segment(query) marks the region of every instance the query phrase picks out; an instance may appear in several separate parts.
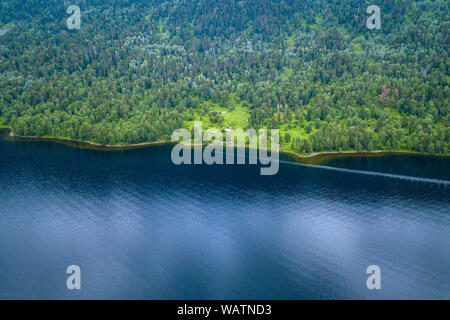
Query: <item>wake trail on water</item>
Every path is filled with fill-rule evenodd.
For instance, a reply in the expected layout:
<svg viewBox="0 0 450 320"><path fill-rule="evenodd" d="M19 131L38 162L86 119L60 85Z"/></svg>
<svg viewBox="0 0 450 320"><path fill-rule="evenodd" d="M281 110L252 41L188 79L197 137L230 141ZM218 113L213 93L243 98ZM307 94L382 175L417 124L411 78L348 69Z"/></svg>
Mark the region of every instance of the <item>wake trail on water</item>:
<svg viewBox="0 0 450 320"><path fill-rule="evenodd" d="M354 174L359 174L385 177L389 178L406 180L426 183L441 184L446 186L450 185L450 181L437 179L419 177L409 176L379 172L358 170L354 169L349 169L334 167L318 165L306 164L296 162L281 160L279 160L280 163L300 166L320 169L343 172Z"/></svg>

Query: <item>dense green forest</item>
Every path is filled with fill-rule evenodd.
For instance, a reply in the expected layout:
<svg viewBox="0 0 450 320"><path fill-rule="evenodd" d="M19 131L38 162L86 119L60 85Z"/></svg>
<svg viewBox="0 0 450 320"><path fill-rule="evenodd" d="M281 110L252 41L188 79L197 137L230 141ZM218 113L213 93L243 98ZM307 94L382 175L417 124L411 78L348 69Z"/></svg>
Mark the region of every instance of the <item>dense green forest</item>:
<svg viewBox="0 0 450 320"><path fill-rule="evenodd" d="M303 153L340 150L404 150L447 154L449 150L449 98L450 94L449 57L449 1L445 0L214 0L111 0L66 1L10 0L0 2L0 29L11 29L0 37L0 125L12 127L16 135L61 137L104 144L130 144L169 139L173 130L192 125L193 120L203 120L209 127L258 128L280 128L283 149ZM78 4L82 13L80 30L68 30L66 8L72 4ZM374 4L381 8L381 29L368 30L366 7Z"/></svg>

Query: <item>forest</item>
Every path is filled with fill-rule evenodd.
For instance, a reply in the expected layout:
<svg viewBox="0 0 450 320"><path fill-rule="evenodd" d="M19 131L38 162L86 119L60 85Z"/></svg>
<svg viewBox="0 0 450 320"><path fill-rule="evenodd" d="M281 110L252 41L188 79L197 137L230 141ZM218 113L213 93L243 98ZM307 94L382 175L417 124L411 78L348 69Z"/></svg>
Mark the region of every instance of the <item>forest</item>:
<svg viewBox="0 0 450 320"><path fill-rule="evenodd" d="M206 127L227 128L281 129L281 149L307 155L311 152L393 150L443 154L449 154L450 120L449 0L108 0L45 0L7 0L0 2L0 30L10 29L0 36L0 126L11 127L15 135L64 138L109 145L122 145L169 140L174 129L191 127L194 121L202 120ZM378 5L381 9L381 29L369 30L366 25L368 5ZM74 4L81 8L81 29L67 29L67 7Z"/></svg>

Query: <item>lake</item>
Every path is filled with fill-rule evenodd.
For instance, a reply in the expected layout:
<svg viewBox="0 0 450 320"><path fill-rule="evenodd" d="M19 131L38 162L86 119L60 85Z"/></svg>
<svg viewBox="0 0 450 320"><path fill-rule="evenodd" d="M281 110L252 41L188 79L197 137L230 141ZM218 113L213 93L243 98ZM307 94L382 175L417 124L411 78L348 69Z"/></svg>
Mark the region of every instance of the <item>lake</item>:
<svg viewBox="0 0 450 320"><path fill-rule="evenodd" d="M278 175L260 177L258 165L228 166L174 166L170 160L170 145L134 150L109 152L74 148L49 142L18 142L0 141L0 299L400 299L450 299L450 226L449 159L417 156L352 157L328 159L318 167L292 163L291 159L283 158ZM81 290L68 290L66 269L70 264L81 267ZM377 264L381 270L381 290L368 290L366 268Z"/></svg>

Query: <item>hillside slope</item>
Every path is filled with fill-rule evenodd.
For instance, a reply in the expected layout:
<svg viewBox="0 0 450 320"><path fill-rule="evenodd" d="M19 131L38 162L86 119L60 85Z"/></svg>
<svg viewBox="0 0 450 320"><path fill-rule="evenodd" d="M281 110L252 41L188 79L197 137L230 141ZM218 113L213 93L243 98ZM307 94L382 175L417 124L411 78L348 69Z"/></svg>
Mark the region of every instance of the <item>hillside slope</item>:
<svg viewBox="0 0 450 320"><path fill-rule="evenodd" d="M169 139L173 129L192 126L193 120L201 120L209 127L279 128L282 135L282 148L300 153L343 150L404 150L447 154L449 150L449 98L450 94L449 59L449 1L378 0L374 2L350 0L205 0L165 1L161 0L27 1L0 1L0 28L14 21L14 28L0 37L0 125L11 126L17 135L58 137L107 144L130 144ZM66 8L72 4L79 4L82 13L80 30L68 30ZM368 30L366 8L373 3L381 8L381 30Z"/></svg>

